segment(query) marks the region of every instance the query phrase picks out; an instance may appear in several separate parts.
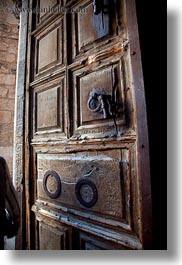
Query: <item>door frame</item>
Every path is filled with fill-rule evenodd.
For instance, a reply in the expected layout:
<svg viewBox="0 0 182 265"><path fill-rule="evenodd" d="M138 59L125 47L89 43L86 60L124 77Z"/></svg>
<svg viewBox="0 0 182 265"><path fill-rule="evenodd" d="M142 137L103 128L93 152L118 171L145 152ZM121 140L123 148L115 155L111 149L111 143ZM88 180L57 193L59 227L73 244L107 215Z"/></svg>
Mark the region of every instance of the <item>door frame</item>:
<svg viewBox="0 0 182 265"><path fill-rule="evenodd" d="M138 160L137 158L138 164L140 182L141 196L142 213L141 214L142 218L143 242L144 249L152 249L152 203L151 186L150 165L149 146L148 131L147 112L145 94L145 90L143 76L142 66L140 45L139 40L139 35L136 10L136 5L135 1L131 0L126 0L126 13L128 29L130 46L130 52L131 64L133 76L136 107L137 134Z"/></svg>
<svg viewBox="0 0 182 265"><path fill-rule="evenodd" d="M26 122L25 107L26 106L25 102L27 97L26 84L26 75L27 53L27 35L28 19L29 15L28 12L21 12L20 15L19 40L18 50L17 67L16 82L15 105L14 130L14 142L13 165L13 182L16 190L19 203L21 211L21 219L20 228L15 241L15 249L19 250L26 248L26 226L26 222L25 189L26 185L25 183L26 179L25 166L25 157L28 157L28 153L26 148L27 140L25 141L26 130L25 127ZM15 7L21 7L27 10L28 6L27 0L15 0Z"/></svg>
<svg viewBox="0 0 182 265"><path fill-rule="evenodd" d="M16 239L16 249L31 249L35 247L33 242L36 238L31 238L31 229L34 229L32 221L33 219L30 207L32 199L35 195L35 183L30 180L30 178L33 174L30 164L30 159L35 162L36 156L32 151L29 145L30 131L29 122L31 118L29 115L30 92L29 94L30 64L31 36L27 33L31 31L28 25L31 25L31 16L28 15L28 12L22 12L20 16L20 32L17 79L16 89L15 122L15 139L14 166L14 182L19 195L19 201L22 211L22 224L18 235ZM136 10L135 1L131 0L126 0L126 18L128 27L131 56L131 62L134 84L134 89L136 105L137 136L138 156L138 165L140 181L141 201L142 209L141 209L143 237L142 242L144 249L152 249L152 207L151 190L150 167L150 163L148 137L148 131L146 111L145 96L141 58ZM22 0L22 7L27 8L28 1ZM29 0L30 4L33 0ZM33 195L31 192L33 189Z"/></svg>

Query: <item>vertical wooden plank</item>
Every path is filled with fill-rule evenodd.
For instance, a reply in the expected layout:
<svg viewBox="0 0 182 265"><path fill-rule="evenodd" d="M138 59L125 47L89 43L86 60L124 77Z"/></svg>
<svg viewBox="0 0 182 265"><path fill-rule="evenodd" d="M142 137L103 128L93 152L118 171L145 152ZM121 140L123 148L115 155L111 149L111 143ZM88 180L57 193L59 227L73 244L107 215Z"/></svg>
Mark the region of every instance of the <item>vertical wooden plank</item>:
<svg viewBox="0 0 182 265"><path fill-rule="evenodd" d="M141 226L142 224L141 238L143 245L143 249L152 249L152 214L151 191L150 166L149 154L148 135L148 131L146 111L145 96L143 77L140 49L139 38L136 13L135 1L131 0L126 0L126 8L128 31L130 44L130 48L131 64L133 76L135 97L136 111L137 142L138 166L138 172L140 183L141 205Z"/></svg>
<svg viewBox="0 0 182 265"><path fill-rule="evenodd" d="M13 175L13 179L15 187L18 193L18 197L21 209L21 226L18 234L16 238L16 249L22 249L23 247L24 223L25 218L24 203L25 202L24 197L24 118L25 96L25 82L26 62L27 40L27 32L28 12L22 12L20 16L20 26L19 43L18 54L17 73L15 105L15 119L14 132L15 130L14 139L14 149L13 168L14 166ZM22 7L26 9L28 6L28 1L22 0Z"/></svg>

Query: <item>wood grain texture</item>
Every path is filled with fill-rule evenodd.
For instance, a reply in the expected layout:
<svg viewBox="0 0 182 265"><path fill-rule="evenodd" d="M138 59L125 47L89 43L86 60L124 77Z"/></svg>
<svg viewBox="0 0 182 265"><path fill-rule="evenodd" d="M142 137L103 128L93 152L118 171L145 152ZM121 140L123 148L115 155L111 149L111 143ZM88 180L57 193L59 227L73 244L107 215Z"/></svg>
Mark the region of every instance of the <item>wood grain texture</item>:
<svg viewBox="0 0 182 265"><path fill-rule="evenodd" d="M53 62L57 61L57 45L58 33L56 29L54 30L39 41L39 54L38 65L39 69L40 69L48 65ZM45 55L46 53L46 57Z"/></svg>
<svg viewBox="0 0 182 265"><path fill-rule="evenodd" d="M81 154L78 156L69 155L65 156L43 155L38 155L38 198L44 200L49 199L43 188L42 182L45 174L50 168L54 170L59 174L61 181L61 193L58 199L54 200L57 203L68 205L68 207L75 207L89 211L97 212L99 214L103 214L121 218L126 215L124 211L126 206L122 200L122 195L125 191L125 187L122 186L121 180L123 176L120 163L121 158L119 155L117 159L108 156L104 156L104 151L102 155L96 156L89 156L89 154ZM95 185L98 191L98 200L95 206L89 209L80 204L76 197L75 190L75 186L77 182L82 179L87 179L92 181ZM110 151L111 155L116 151L112 150L114 151Z"/></svg>
<svg viewBox="0 0 182 265"><path fill-rule="evenodd" d="M138 174L140 186L141 210L141 238L143 245L145 249L152 249L152 205L151 190L150 167L149 151L148 136L147 119L146 110L145 95L142 69L141 60L140 45L138 35L138 30L136 14L135 3L130 0L126 2L127 18L129 37L131 40L130 54L132 71L133 75L134 88L136 107L135 105L136 113L137 139L137 148L138 154L136 162L136 166L138 170Z"/></svg>
<svg viewBox="0 0 182 265"><path fill-rule="evenodd" d="M30 90L30 96L27 107L27 115L30 115L29 128L27 123L26 131L30 131L30 175L26 177L26 183L30 192L29 197L31 212L27 218L28 222L27 227L31 229L31 237L29 234L29 242L30 248L43 249L139 249L147 248L146 241L150 244L150 239L145 228L150 227L150 209L146 209L148 204L146 198L150 187L148 165L148 157L146 132L145 107L144 95L139 99L139 82L142 78L140 58L138 54L138 34L133 32L138 27L134 16L135 12L134 2L114 1L109 12L98 16L93 15L92 0L71 1L63 2L67 7L76 8L80 6L88 8L88 14L75 13L67 14L48 14L40 18L33 15L33 23L29 35L30 82L27 82L27 86ZM111 118L104 119L100 113L90 113L87 107L88 95L93 88L103 88L107 94L114 97L121 107L115 123ZM81 203L75 192L76 186L80 179L89 179L96 187L98 194L97 200L93 206L87 207ZM61 183L61 191L58 198L53 199L47 196L43 184L44 175L50 170L54 170L59 175ZM94 191L83 185L81 195L88 201L92 196ZM35 0L32 5L36 6L40 2ZM52 189L52 184L49 183L48 188ZM68 245L62 242L68 239ZM46 59L44 52L49 54ZM65 231L70 231L68 237ZM138 117L141 110L142 116Z"/></svg>

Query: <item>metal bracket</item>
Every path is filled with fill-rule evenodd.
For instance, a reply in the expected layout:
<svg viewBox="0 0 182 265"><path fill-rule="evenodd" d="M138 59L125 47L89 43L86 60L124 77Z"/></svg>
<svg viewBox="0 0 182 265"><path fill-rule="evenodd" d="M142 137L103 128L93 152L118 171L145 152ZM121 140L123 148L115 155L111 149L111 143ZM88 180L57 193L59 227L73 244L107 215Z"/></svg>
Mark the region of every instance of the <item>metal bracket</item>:
<svg viewBox="0 0 182 265"><path fill-rule="evenodd" d="M106 95L104 89L98 88L94 88L89 94L88 100L87 103L87 107L90 112L98 113L103 114L103 118L106 119L112 118L113 119L116 130L117 134L118 132L116 120L117 115L118 111L118 107L119 107L118 103L114 101L111 95Z"/></svg>
<svg viewBox="0 0 182 265"><path fill-rule="evenodd" d="M111 1L107 0L93 0L94 13L95 15L99 15L101 12L105 14L109 12L110 12L110 5L112 4Z"/></svg>
<svg viewBox="0 0 182 265"><path fill-rule="evenodd" d="M117 104L117 103L113 101L111 95L106 95L104 89L98 88L94 88L89 94L87 105L88 109L90 112L101 113L103 114L104 119L111 118L112 118L116 115L116 111L115 108Z"/></svg>
<svg viewBox="0 0 182 265"><path fill-rule="evenodd" d="M94 14L97 15L102 11L102 7L103 1L101 0L93 0Z"/></svg>

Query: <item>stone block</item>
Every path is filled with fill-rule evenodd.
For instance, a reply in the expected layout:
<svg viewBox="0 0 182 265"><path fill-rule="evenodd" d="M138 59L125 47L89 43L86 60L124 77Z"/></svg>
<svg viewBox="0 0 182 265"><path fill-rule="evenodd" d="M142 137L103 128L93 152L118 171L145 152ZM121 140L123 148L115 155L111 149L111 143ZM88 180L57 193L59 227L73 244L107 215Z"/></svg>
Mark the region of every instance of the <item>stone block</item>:
<svg viewBox="0 0 182 265"><path fill-rule="evenodd" d="M9 73L9 65L7 63L1 62L0 63L0 73L6 73L4 74Z"/></svg>
<svg viewBox="0 0 182 265"><path fill-rule="evenodd" d="M9 54L13 54L17 55L17 53L16 46L15 48L12 44L10 47L9 45L8 52Z"/></svg>
<svg viewBox="0 0 182 265"><path fill-rule="evenodd" d="M9 24L0 22L0 31L4 32L8 32L8 34L11 30L11 26Z"/></svg>
<svg viewBox="0 0 182 265"><path fill-rule="evenodd" d="M16 75L17 65L15 63L14 65L12 64L10 68L10 73L11 73Z"/></svg>
<svg viewBox="0 0 182 265"><path fill-rule="evenodd" d="M15 47L13 48L17 49L18 41L18 36L17 34L16 38L10 38L2 37L0 34L0 43L4 42L4 43L8 45L8 47Z"/></svg>
<svg viewBox="0 0 182 265"><path fill-rule="evenodd" d="M12 63L12 62L16 62L17 59L15 54L10 54L6 52L1 52L0 55L0 60L5 62Z"/></svg>
<svg viewBox="0 0 182 265"><path fill-rule="evenodd" d="M1 124L0 122L0 135L7 134L9 133L13 135L14 128L14 124L13 123L9 124Z"/></svg>
<svg viewBox="0 0 182 265"><path fill-rule="evenodd" d="M6 88L0 87L0 98L6 98L8 93L8 89Z"/></svg>
<svg viewBox="0 0 182 265"><path fill-rule="evenodd" d="M0 74L0 85L4 85L2 86L7 85L15 85L15 82L16 78L14 74Z"/></svg>
<svg viewBox="0 0 182 265"><path fill-rule="evenodd" d="M13 87L8 89L8 93L7 98L10 99L15 99L15 86Z"/></svg>
<svg viewBox="0 0 182 265"><path fill-rule="evenodd" d="M0 135L0 146L2 147L13 146L13 133L7 133L9 134L4 134Z"/></svg>
<svg viewBox="0 0 182 265"><path fill-rule="evenodd" d="M11 123L12 121L12 112L10 111L0 111L0 123L2 124L7 123Z"/></svg>
<svg viewBox="0 0 182 265"><path fill-rule="evenodd" d="M7 43L4 41L2 41L0 46L0 50L3 51L7 51L8 47L9 47L8 43Z"/></svg>
<svg viewBox="0 0 182 265"><path fill-rule="evenodd" d="M0 110L3 111L14 111L14 107L15 101L12 99L1 99L0 97Z"/></svg>
<svg viewBox="0 0 182 265"><path fill-rule="evenodd" d="M14 25L13 27L12 25L12 32L16 34L19 34L19 26L18 25Z"/></svg>

